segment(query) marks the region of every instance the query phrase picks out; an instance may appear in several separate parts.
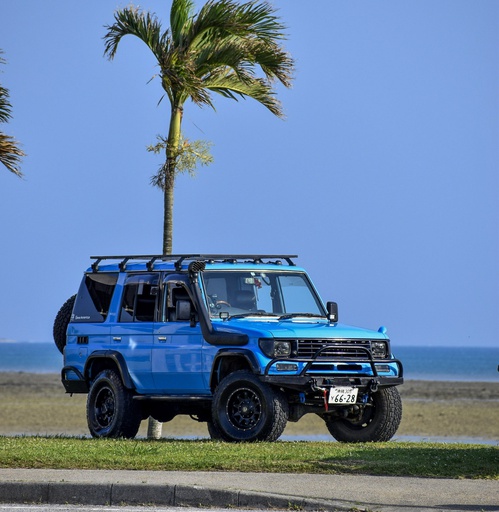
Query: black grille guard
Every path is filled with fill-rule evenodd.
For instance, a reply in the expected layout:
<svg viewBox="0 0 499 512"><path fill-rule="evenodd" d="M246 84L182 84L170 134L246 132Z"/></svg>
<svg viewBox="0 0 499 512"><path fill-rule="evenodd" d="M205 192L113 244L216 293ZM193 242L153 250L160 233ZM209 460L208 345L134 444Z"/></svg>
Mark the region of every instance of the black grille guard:
<svg viewBox="0 0 499 512"><path fill-rule="evenodd" d="M337 362L338 358L342 362L362 364L368 363L370 365L374 378L378 378L378 373L375 365L382 363L396 363L399 369L399 373L398 378L403 378L403 366L401 361L395 358L385 359L374 359L371 352L368 348L360 346L353 346L345 344L327 345L318 350L311 358L274 358L266 365L264 375L268 376L271 367L277 362L300 363L307 363L298 375L300 377L306 374L314 363L318 363L325 364ZM334 357L328 358L317 359L323 351L333 351L337 352ZM358 357L348 357L353 350L365 352L366 358L359 359Z"/></svg>

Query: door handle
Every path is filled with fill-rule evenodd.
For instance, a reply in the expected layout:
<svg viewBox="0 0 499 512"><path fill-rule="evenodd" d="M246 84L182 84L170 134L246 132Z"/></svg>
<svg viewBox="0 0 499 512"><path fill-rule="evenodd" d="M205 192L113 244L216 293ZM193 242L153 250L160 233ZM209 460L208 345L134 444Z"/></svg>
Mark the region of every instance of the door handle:
<svg viewBox="0 0 499 512"><path fill-rule="evenodd" d="M158 336L158 341L161 342L165 342L167 341L167 337L165 336Z"/></svg>
<svg viewBox="0 0 499 512"><path fill-rule="evenodd" d="M113 341L115 341L119 342L123 339L120 337L113 337Z"/></svg>

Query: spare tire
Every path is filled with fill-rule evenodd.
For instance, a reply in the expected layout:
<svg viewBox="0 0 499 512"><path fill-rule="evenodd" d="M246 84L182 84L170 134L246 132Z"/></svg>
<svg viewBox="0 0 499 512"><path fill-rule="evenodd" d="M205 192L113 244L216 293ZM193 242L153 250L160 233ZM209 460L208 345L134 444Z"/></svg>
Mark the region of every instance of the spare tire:
<svg viewBox="0 0 499 512"><path fill-rule="evenodd" d="M53 327L53 335L54 341L59 351L62 353L66 344L66 333L68 325L70 321L71 316L76 297L76 295L72 295L63 305L60 309L56 316Z"/></svg>

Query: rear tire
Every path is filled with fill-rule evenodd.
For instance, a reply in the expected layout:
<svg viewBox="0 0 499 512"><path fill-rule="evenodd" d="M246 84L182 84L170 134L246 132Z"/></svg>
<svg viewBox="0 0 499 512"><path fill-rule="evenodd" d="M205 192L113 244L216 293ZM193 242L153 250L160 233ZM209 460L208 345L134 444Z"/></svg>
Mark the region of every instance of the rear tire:
<svg viewBox="0 0 499 512"><path fill-rule="evenodd" d="M92 383L87 399L87 421L91 435L96 438L134 438L139 430L142 417L141 411L130 390L125 388L120 378L115 371L109 369L100 372Z"/></svg>
<svg viewBox="0 0 499 512"><path fill-rule="evenodd" d="M233 373L224 378L217 387L215 391L212 406L212 419L215 428L214 432L216 437L231 442L275 441L280 437L286 425L289 411L285 395L280 391L273 388L262 382L253 374L245 370L241 370Z"/></svg>
<svg viewBox="0 0 499 512"><path fill-rule="evenodd" d="M337 441L344 442L380 442L389 441L395 434L400 424L402 416L402 402L398 390L394 387L380 389L371 395L371 402L365 407L361 417L355 420L343 419L334 419L324 418L327 427L330 433Z"/></svg>
<svg viewBox="0 0 499 512"><path fill-rule="evenodd" d="M59 351L63 353L66 342L66 334L68 325L70 321L76 297L76 295L72 295L63 305L60 309L56 316L53 327L53 338L56 345Z"/></svg>

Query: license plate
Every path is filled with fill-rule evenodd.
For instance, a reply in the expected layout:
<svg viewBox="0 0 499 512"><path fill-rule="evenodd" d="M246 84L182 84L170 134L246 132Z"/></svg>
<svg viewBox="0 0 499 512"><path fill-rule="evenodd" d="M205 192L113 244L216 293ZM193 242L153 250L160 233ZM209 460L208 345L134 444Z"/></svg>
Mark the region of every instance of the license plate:
<svg viewBox="0 0 499 512"><path fill-rule="evenodd" d="M356 403L357 399L358 392L358 388L348 387L332 387L330 389L328 403L334 405L339 405L352 404Z"/></svg>

